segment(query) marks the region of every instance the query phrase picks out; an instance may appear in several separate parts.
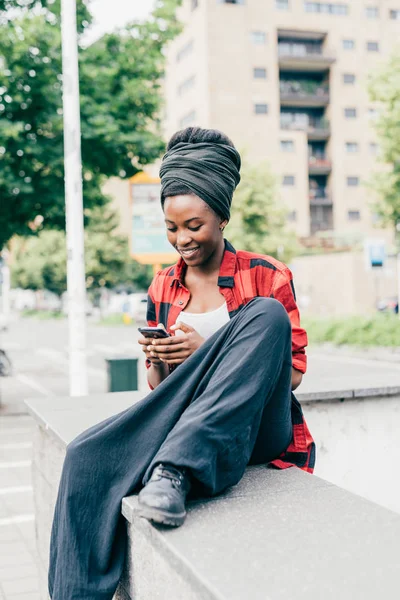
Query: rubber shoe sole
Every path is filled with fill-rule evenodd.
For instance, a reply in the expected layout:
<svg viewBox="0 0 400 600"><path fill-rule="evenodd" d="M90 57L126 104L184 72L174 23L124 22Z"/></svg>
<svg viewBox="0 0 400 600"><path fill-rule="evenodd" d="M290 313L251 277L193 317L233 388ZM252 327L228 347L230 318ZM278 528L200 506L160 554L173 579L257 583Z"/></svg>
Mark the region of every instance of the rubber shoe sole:
<svg viewBox="0 0 400 600"><path fill-rule="evenodd" d="M145 518L150 521L155 523L173 527L178 527L182 525L186 517L186 512L178 514L170 513L161 509L159 509L143 505L139 505L139 516Z"/></svg>

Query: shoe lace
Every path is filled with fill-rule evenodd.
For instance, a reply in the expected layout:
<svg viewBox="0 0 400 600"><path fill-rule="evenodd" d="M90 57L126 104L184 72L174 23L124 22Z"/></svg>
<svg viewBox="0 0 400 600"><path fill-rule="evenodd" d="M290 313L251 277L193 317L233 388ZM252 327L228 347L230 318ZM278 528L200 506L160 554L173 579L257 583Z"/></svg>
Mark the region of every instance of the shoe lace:
<svg viewBox="0 0 400 600"><path fill-rule="evenodd" d="M181 486L183 481L184 475L182 472L175 468L159 464L156 468L156 474L163 477L168 479L176 486Z"/></svg>

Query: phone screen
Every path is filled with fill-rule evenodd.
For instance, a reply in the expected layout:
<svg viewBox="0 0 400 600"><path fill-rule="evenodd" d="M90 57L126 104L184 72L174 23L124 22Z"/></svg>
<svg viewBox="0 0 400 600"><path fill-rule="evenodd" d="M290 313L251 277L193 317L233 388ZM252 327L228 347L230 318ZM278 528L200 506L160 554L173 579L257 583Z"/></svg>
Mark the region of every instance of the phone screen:
<svg viewBox="0 0 400 600"><path fill-rule="evenodd" d="M155 327L145 327L143 328L138 328L139 332L145 337L148 338L165 338L171 336L164 329Z"/></svg>

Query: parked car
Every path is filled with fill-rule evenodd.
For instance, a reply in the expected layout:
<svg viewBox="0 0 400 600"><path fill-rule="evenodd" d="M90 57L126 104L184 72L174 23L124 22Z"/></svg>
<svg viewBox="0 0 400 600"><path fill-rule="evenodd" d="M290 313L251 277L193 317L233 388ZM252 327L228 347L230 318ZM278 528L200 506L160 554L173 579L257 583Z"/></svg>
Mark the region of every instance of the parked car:
<svg viewBox="0 0 400 600"><path fill-rule="evenodd" d="M147 303L147 293L134 293L129 295L127 299L127 303L129 303L129 313L132 318L138 323L146 323Z"/></svg>
<svg viewBox="0 0 400 600"><path fill-rule="evenodd" d="M381 312L393 312L398 315L399 309L399 305L398 298L396 297L390 297L392 298L387 298L382 300L377 303L377 310Z"/></svg>

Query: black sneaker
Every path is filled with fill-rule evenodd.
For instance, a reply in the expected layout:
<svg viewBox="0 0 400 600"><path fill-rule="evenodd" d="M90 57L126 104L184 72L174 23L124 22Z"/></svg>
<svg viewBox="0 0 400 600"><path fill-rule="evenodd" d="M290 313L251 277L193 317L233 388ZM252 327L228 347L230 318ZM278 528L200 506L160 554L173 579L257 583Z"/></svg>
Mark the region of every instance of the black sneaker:
<svg viewBox="0 0 400 600"><path fill-rule="evenodd" d="M180 470L172 465L166 465L160 464L155 467L149 480L146 485L140 492L138 496L139 515L151 521L165 525L177 527L181 525L184 521L186 516L185 504L186 496L190 489L190 483L188 475L184 469Z"/></svg>

